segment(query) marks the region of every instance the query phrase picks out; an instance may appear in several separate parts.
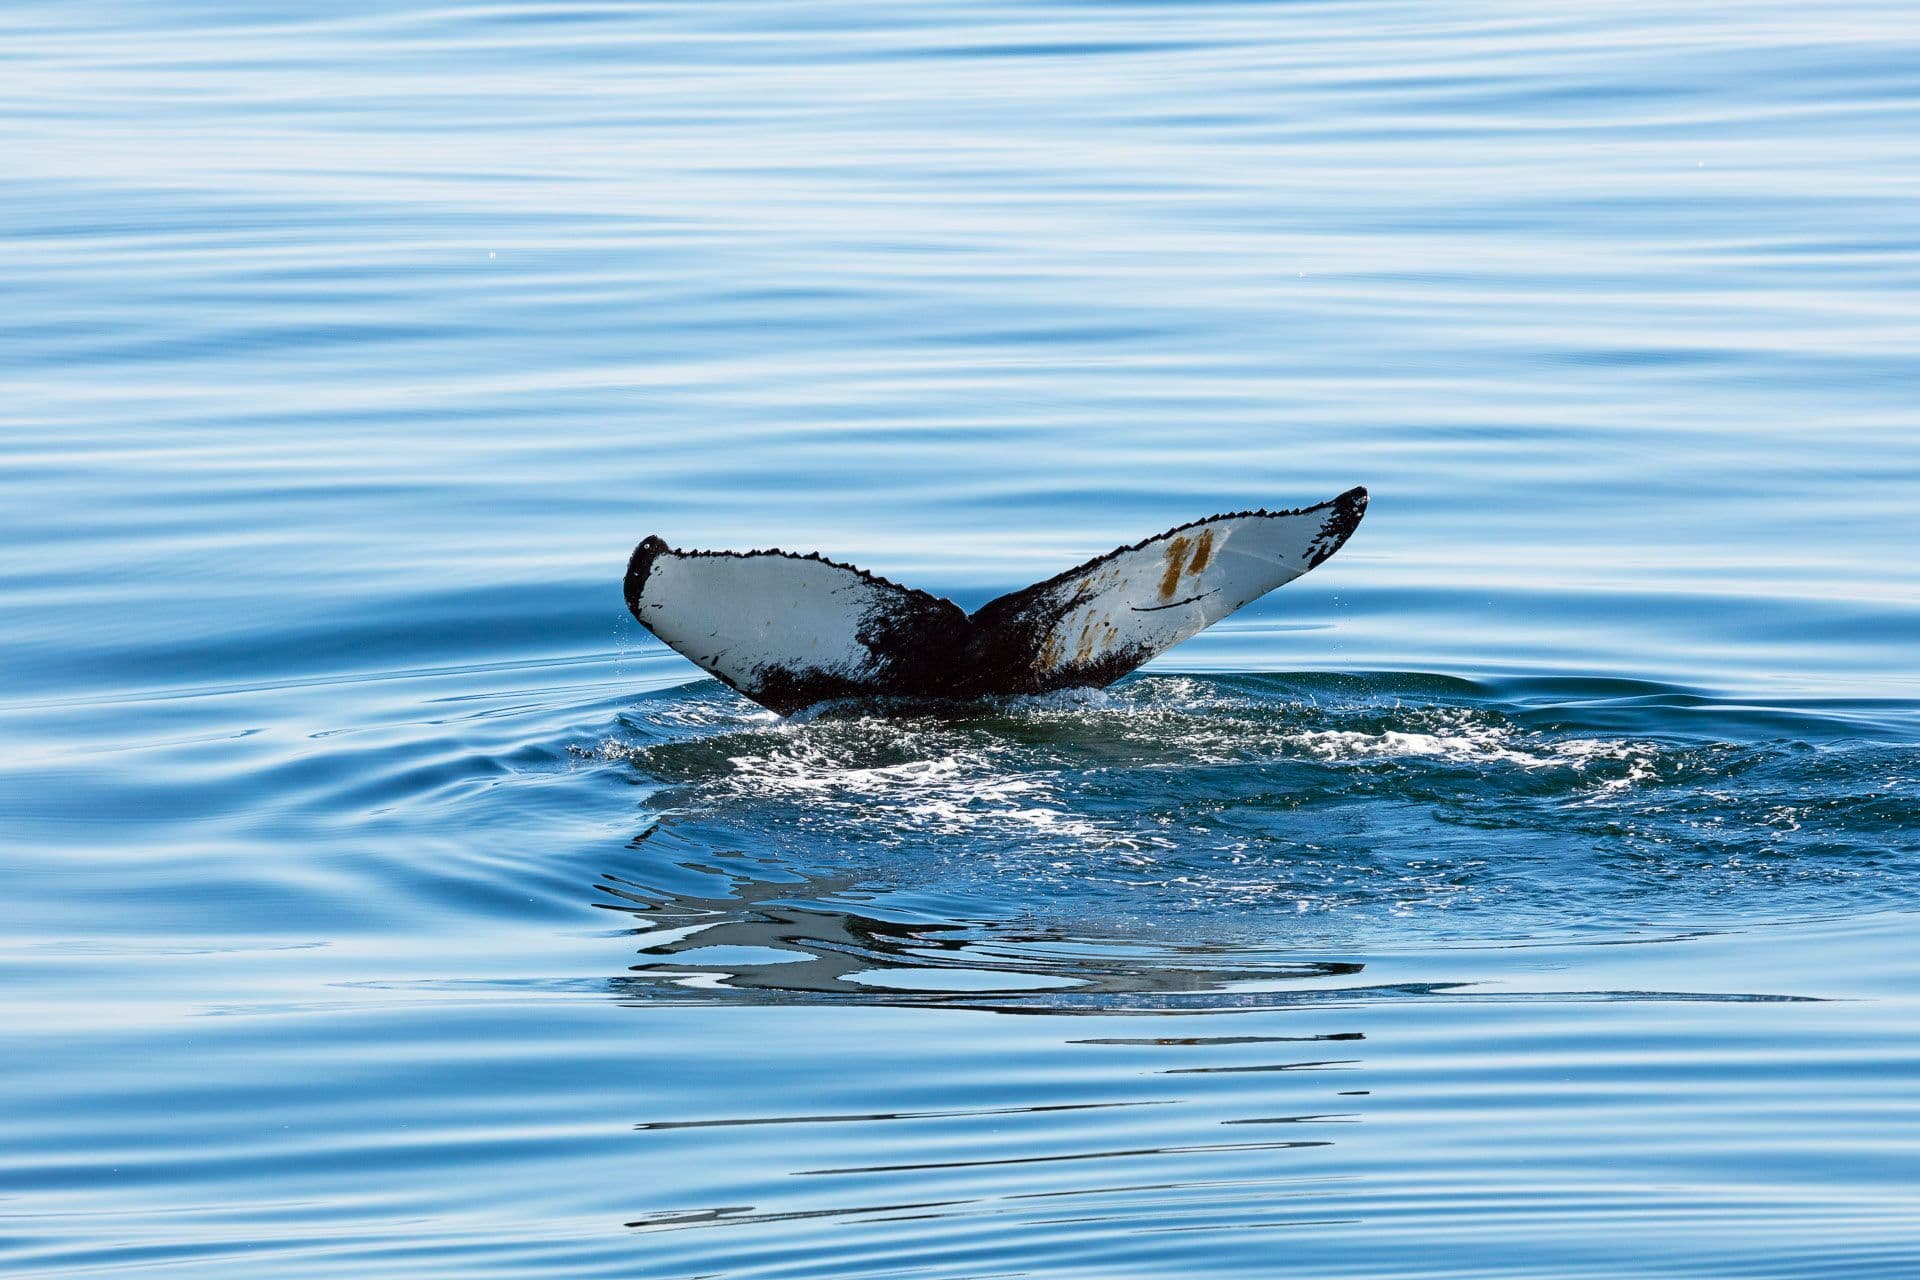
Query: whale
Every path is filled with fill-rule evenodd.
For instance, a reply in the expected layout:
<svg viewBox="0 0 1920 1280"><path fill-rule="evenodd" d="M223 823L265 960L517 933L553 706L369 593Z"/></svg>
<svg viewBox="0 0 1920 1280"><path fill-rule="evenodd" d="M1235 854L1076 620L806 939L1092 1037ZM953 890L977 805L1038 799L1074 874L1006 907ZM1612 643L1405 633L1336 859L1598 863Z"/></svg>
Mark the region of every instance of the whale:
<svg viewBox="0 0 1920 1280"><path fill-rule="evenodd" d="M1320 504L1291 510L1250 510L1206 517L1112 551L968 612L952 601L816 554L767 549L742 552L676 549L656 535L641 540L630 556L623 583L626 603L635 618L654 636L738 693L783 716L829 702L872 699L961 701L1105 686L1269 592L1322 564L1348 541L1366 512L1368 491L1357 486Z"/></svg>

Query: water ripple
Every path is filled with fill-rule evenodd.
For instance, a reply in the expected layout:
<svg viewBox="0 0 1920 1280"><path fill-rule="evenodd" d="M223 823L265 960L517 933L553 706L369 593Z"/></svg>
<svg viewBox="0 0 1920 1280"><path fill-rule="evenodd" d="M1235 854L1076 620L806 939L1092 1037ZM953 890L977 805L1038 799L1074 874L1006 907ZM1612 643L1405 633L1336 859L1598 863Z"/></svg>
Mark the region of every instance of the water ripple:
<svg viewBox="0 0 1920 1280"><path fill-rule="evenodd" d="M1887 0L1552 6L1129 0L933 0L901 5L16 0L0 8L0 652L1 1271L48 1276L151 1269L275 1280L352 1275L763 1277L1907 1277L1918 1273L1915 877L1920 870L1920 456L1915 429L1920 23ZM1315 501L1360 482L1375 495L1367 526L1342 555L1108 693L929 710L848 706L782 721L693 676L621 608L619 570L635 541L817 549L970 605L1206 512Z"/></svg>

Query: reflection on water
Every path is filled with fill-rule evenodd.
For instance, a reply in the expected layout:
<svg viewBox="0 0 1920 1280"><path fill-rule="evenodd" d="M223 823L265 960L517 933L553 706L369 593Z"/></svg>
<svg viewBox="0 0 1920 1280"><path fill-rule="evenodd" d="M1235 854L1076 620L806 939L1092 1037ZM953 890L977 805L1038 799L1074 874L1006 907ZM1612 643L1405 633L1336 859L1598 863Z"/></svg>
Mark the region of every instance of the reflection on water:
<svg viewBox="0 0 1920 1280"><path fill-rule="evenodd" d="M1768 1107L1806 1066L1746 1057L1754 1010L1837 1008L1818 979L1751 964L1756 893L1777 921L1821 914L1834 892L1899 895L1911 869L1847 857L1851 843L1890 840L1913 798L1896 784L1911 750L1866 718L1830 711L1793 721L1808 739L1772 735L1782 713L1629 682L1469 682L1388 677L1141 677L1106 693L886 717L859 708L777 722L705 684L639 705L593 753L643 787L647 823L596 886L595 905L626 919L632 966L607 987L635 1010L782 1010L784 1036L740 1051L772 1074L722 1113L657 1111L635 1123L650 1162L753 1166L707 1191L639 1195L623 1222L688 1264L751 1272L812 1223L852 1233L860 1251L838 1264L877 1276L932 1258L936 1274L1177 1267L1205 1240L1215 1273L1270 1274L1281 1258L1257 1242L1284 1232L1288 1266L1328 1275L1433 1274L1433 1232L1522 1233L1541 1220L1594 1240L1631 1223L1640 1241L1590 1258L1533 1245L1507 1251L1565 1274L1616 1274L1620 1256L1650 1258L1701 1239L1730 1268L1770 1201L1764 1188L1717 1175L1715 1193L1676 1185L1733 1113ZM1907 1204L1898 1196L1877 1205L1800 1205L1799 1239L1831 1254L1838 1232L1884 1233ZM1642 1174L1593 1182L1577 1154L1607 1144L1608 1114L1645 1134L1623 1157ZM1858 1121L1832 1100L1807 1108L1806 1151ZM1841 802L1795 803L1796 791L1826 789L1839 769L1867 784ZM903 1046L888 1010L916 1019L933 1043ZM1623 1015L1639 1027L1629 1051L1611 1038ZM1179 926L1136 915L1142 903L1163 907ZM1719 796L1711 824L1692 797ZM803 1096L869 1105L804 1107Z"/></svg>
<svg viewBox="0 0 1920 1280"><path fill-rule="evenodd" d="M1056 1014L1182 1013L1359 1004L1433 996L1482 1001L1601 999L1747 1001L1807 999L1759 992L1619 991L1481 991L1467 980L1372 983L1358 980L1368 966L1360 960L1292 958L1273 950L1196 946L1168 947L1034 930L1023 922L992 925L886 919L834 901L856 883L849 878L752 880L744 869L697 868L727 879L729 891L716 896L651 892L634 882L607 873L598 886L597 906L633 917L639 960L610 986L619 997L643 1004L664 1000L709 1003L850 1003ZM1361 1039L1355 1035L1086 1041L1078 1043L1250 1043L1290 1039Z"/></svg>
<svg viewBox="0 0 1920 1280"><path fill-rule="evenodd" d="M1196 947L1165 952L1113 942L1098 944L1056 933L881 918L826 904L849 880L755 882L734 876L732 893L722 897L660 895L650 901L640 886L608 875L598 888L616 901L597 904L638 917L639 963L614 985L621 994L635 999L702 998L803 1000L838 997L859 1001L1064 1012L1079 1008L1144 1010L1159 1005L1178 1008L1186 997L1220 995L1219 1007L1270 998L1266 984L1297 984L1358 974L1365 966L1354 962L1257 962L1260 957Z"/></svg>
<svg viewBox="0 0 1920 1280"><path fill-rule="evenodd" d="M39 1269L95 1269L137 1246L193 1265L249 1273L327 1276L421 1247L463 1274L807 1275L1140 1274L1389 1276L1460 1275L1660 1275L1680 1256L1699 1274L1903 1274L1912 1262L1913 1180L1898 1176L1920 1108L1911 1071L1913 748L1896 705L1742 705L1666 685L1566 678L1458 680L1416 675L1139 676L1105 694L885 718L860 710L778 722L708 681L635 697L555 667L457 702L413 691L359 750L302 766L266 733L236 740L288 772L288 807L229 816L235 832L297 833L361 880L378 880L397 920L321 929L327 864L234 866L196 849L123 877L137 891L208 866L306 928L188 948L170 938L0 953L17 974L15 1004L73 1032L20 1055L11 1133L29 1157L0 1191L81 1214L131 1210L113 1226L54 1227L9 1255ZM176 904L144 891L120 900L153 920ZM124 992L105 1017L72 992ZM358 822L338 822L340 794L364 796Z"/></svg>
<svg viewBox="0 0 1920 1280"><path fill-rule="evenodd" d="M1841 887L1851 899L1902 892L1909 870L1845 857L1860 842L1896 836L1915 802L1884 772L1909 758L1907 746L1865 744L1852 724L1844 752L1774 737L1727 741L1712 733L1595 733L1590 726L1672 699L1643 686L1503 689L1418 677L1145 677L1098 695L1016 700L904 717L858 708L780 722L709 684L667 695L593 754L632 772L652 813L618 870L601 874L595 906L630 917L637 960L615 987L633 1001L877 1003L1057 1013L1180 1012L1338 1004L1429 996L1513 1000L1529 994L1448 980L1376 981L1363 957L1372 945L1472 936L1526 950L1560 939L1595 943L1671 941L1670 919L1751 918L1759 894L1776 920L1818 913ZM1767 999L1767 991L1633 990L1631 999ZM1874 788L1834 795L1839 769ZM1719 707L1711 729L1723 730L1743 712Z"/></svg>
<svg viewBox="0 0 1920 1280"><path fill-rule="evenodd" d="M594 757L627 765L655 814L611 898L647 908L660 893L718 918L676 920L706 945L782 946L735 929L723 903L777 902L797 929L848 960L836 982L860 973L876 938L948 975L943 990L964 990L961 971L1019 969L1032 982L1064 977L1106 992L1095 948L1122 940L1186 959L1155 966L1162 992L1289 975L1263 966L1367 942L1381 931L1516 939L1661 929L1665 921L1736 920L1760 902L1774 918L1899 896L1910 869L1865 855L1920 823L1902 735L1884 724L1884 710L1852 717L1833 709L1783 725L1777 708L1736 706L1648 683L1510 679L1493 685L1419 676L1142 677L1095 696L1014 701L944 715L886 716L852 709L830 717L777 722L708 682L626 714ZM798 923L818 903L899 922L840 939L836 925Z"/></svg>

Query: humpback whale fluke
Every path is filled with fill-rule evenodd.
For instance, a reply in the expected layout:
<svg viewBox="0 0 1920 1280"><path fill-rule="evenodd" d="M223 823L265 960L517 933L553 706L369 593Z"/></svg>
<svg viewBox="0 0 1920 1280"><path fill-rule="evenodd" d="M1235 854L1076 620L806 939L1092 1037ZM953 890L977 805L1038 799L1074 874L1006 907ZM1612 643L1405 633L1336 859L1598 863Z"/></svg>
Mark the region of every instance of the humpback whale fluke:
<svg viewBox="0 0 1920 1280"><path fill-rule="evenodd" d="M627 604L641 624L675 650L740 693L784 715L827 700L856 697L967 698L1103 686L1327 559L1345 543L1366 512L1367 492L1358 486L1326 502L1298 510L1237 512L1194 521L989 602L969 615L952 602L811 553L679 551L650 535L630 557L624 584Z"/></svg>

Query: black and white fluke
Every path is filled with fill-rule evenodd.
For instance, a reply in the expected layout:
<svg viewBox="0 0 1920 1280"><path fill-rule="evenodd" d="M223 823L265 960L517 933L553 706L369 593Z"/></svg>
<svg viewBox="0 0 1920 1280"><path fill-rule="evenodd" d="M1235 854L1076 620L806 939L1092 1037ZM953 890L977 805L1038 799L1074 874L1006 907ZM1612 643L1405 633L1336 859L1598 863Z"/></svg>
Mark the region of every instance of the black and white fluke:
<svg viewBox="0 0 1920 1280"><path fill-rule="evenodd" d="M633 616L665 643L742 694L784 715L823 701L864 697L958 699L1103 686L1327 559L1349 539L1366 510L1367 492L1357 487L1326 502L1300 510L1238 512L1191 522L990 602L969 615L953 602L821 557L772 550L741 553L675 550L655 536L641 542L630 558L623 586Z"/></svg>

